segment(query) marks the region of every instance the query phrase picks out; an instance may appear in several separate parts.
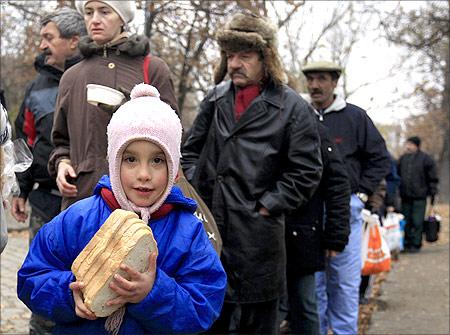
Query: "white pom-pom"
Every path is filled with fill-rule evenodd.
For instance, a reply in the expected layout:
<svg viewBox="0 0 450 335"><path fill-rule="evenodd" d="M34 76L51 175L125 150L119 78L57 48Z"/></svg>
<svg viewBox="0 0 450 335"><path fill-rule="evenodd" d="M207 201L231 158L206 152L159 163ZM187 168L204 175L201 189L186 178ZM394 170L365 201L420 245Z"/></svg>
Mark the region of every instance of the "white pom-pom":
<svg viewBox="0 0 450 335"><path fill-rule="evenodd" d="M130 94L131 99L133 99L141 97L153 97L160 98L160 94L158 90L154 86L143 83L135 85Z"/></svg>

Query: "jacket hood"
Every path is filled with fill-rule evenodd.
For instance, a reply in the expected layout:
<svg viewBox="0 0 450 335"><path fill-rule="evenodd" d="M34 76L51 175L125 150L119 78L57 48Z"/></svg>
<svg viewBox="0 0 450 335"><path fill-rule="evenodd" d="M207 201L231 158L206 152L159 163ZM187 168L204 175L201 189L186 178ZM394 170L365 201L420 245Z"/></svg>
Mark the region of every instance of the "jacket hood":
<svg viewBox="0 0 450 335"><path fill-rule="evenodd" d="M197 203L193 199L185 197L182 192L178 186L173 186L169 194L164 202L165 203L174 205L178 208L184 209L193 214L197 208ZM109 175L103 175L97 184L94 190L94 195L100 195L101 188L107 188L112 191Z"/></svg>
<svg viewBox="0 0 450 335"><path fill-rule="evenodd" d="M85 36L80 39L79 46L78 44L81 54L85 57L89 57L95 54L102 55L106 52L114 52L118 54L124 53L132 57L142 56L146 56L150 51L150 46L148 38L144 36L140 35L132 35L128 37L125 36L116 41L112 43L108 43L104 45L99 45L94 42L89 36Z"/></svg>
<svg viewBox="0 0 450 335"><path fill-rule="evenodd" d="M62 76L64 71L62 71L52 66L45 63L46 55L45 53L41 53L35 58L34 65L36 71L44 75L55 79L59 81ZM69 69L69 68L82 60L81 54L77 54L72 57L67 59L65 63L65 70Z"/></svg>

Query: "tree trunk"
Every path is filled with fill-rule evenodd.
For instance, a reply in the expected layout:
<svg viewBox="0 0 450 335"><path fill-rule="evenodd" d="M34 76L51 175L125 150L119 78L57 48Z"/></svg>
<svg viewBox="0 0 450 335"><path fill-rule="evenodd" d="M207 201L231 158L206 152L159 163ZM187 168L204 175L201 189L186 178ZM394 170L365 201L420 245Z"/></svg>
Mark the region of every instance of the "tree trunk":
<svg viewBox="0 0 450 335"><path fill-rule="evenodd" d="M442 101L442 111L448 115L447 126L445 130L444 136L444 140L442 153L438 163L438 170L440 182L439 183L439 197L440 201L448 203L450 199L450 155L449 144L450 130L449 131L450 120L450 67L448 54L447 54L446 61L446 71L444 72L446 76L444 83L444 87ZM450 5L449 7L449 17L450 15ZM447 53L449 52L447 48Z"/></svg>

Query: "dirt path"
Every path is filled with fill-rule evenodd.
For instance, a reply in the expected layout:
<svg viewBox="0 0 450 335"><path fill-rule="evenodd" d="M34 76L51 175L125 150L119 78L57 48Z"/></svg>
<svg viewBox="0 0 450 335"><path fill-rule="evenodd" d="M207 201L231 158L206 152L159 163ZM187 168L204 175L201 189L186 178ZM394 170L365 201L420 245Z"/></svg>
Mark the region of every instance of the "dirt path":
<svg viewBox="0 0 450 335"><path fill-rule="evenodd" d="M399 260L393 263L391 273L378 275L370 305L361 307L360 334L449 334L449 206L439 206L439 212L443 217L439 241L431 244L425 242L421 252L416 254L401 254Z"/></svg>

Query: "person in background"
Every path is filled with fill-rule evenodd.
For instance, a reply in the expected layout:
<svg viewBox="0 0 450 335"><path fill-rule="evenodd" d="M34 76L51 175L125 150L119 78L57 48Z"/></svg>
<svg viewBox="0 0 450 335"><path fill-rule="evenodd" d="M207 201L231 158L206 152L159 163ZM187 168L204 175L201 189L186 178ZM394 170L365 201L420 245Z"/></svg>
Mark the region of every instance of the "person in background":
<svg viewBox="0 0 450 335"><path fill-rule="evenodd" d="M17 117L15 121L16 136L25 140L33 154L33 161L31 167L23 173L16 173L20 189L20 194L12 198L11 215L19 222L25 222L28 217L26 206L27 199L31 208L29 230L29 237L30 243L41 227L59 213L61 208L61 195L57 187L55 178L50 176L47 169L50 154L54 147L51 140L51 134L59 83L64 72L81 60L78 45L80 38L86 34L86 29L81 15L75 10L67 7L63 7L44 16L41 21L41 28L40 32L41 40L39 47L42 53L36 57L34 65L38 74L28 85ZM51 331L53 323L32 313L30 324L30 334L46 334Z"/></svg>
<svg viewBox="0 0 450 335"><path fill-rule="evenodd" d="M18 272L18 297L34 312L52 319L56 324L54 334L166 334L199 333L207 330L219 315L226 289L226 275L218 256L208 239L201 222L195 215L196 203L183 195L179 188L174 185L179 167L181 135L182 129L180 120L172 108L160 100L158 91L152 85L138 84L131 92L131 100L121 106L113 115L107 127L109 174L99 180L93 196L76 202L43 227L34 239L29 252ZM120 305L121 307L107 318L97 317L83 302L82 290L86 283L78 282L70 269L73 262L114 210L119 208L138 214L143 221L149 225L157 244L157 250L150 255L148 270L142 273L122 263L120 267L127 276L116 274L108 286L118 295L107 302L107 306Z"/></svg>
<svg viewBox="0 0 450 335"><path fill-rule="evenodd" d="M383 223L383 219L387 214L395 211L398 206L397 204L398 188L400 182L400 178L397 172L396 163L391 154L389 154L391 163L389 172L385 178L381 182L376 191L369 198L366 205L366 208L380 217L380 222ZM362 275L361 278L359 304L368 304L372 289L374 276ZM391 259L398 257L394 251L391 251Z"/></svg>
<svg viewBox="0 0 450 335"><path fill-rule="evenodd" d="M60 212L61 202L61 197L54 178L50 176L47 170L47 165L53 146L51 139L52 126L59 83L64 71L79 62L81 58L78 48L78 43L81 37L87 34L82 16L74 9L64 7L43 17L41 21L41 38L40 49L42 53L36 57L34 65L38 74L28 86L18 115L15 121L16 134L18 138L23 138L30 147L33 154L33 162L31 168L25 172L17 174L20 187L20 196L14 197L11 210L13 218L24 223L28 216L25 209L26 200L29 200L31 206L30 225L30 242L43 224L49 221ZM38 184L37 188L33 188L36 182Z"/></svg>
<svg viewBox="0 0 450 335"><path fill-rule="evenodd" d="M87 84L96 84L106 86L124 92L127 96L135 84L144 82L144 70L146 72L150 81L160 92L162 100L170 104L174 110L178 110L169 69L165 62L156 56L149 54L149 40L144 36L130 35L127 30L127 24L133 20L136 9L135 1L76 1L76 7L84 17L88 35L80 40L79 47L84 60L65 72L61 80L56 106L52 135L54 146L48 165L51 176L56 177L57 186L63 197L62 204L63 209L78 200L91 195L99 178L107 172L106 146L107 148L106 127L114 111L119 106L93 105L87 102ZM144 59L148 55L151 64L144 69Z"/></svg>
<svg viewBox="0 0 450 335"><path fill-rule="evenodd" d="M339 65L326 61L319 61L307 64L303 67L302 71L306 77L308 89L313 107L320 122L326 126L345 164L351 187L350 210L350 232L349 241L345 248L339 255L328 259L325 271L316 273L317 294L318 298L321 327L321 334L327 334L329 328L336 334L358 334L359 291L361 276L361 259L362 221L361 212L369 198L389 171L390 161L384 140L364 109L347 102L334 92L343 69Z"/></svg>
<svg viewBox="0 0 450 335"><path fill-rule="evenodd" d="M346 170L341 158L325 127L319 123L318 127L321 144L321 154L323 165L323 174L318 188L311 199L305 204L286 217L287 280L289 313L288 319L290 329L293 334L318 335L320 331L319 315L317 307L315 283L315 272L325 270L325 259L331 258L343 251L347 243L350 231L349 224L349 214L350 186Z"/></svg>
<svg viewBox="0 0 450 335"><path fill-rule="evenodd" d="M210 208L216 220L223 242L221 259L228 276L228 284L224 307L219 318L210 330L212 334L228 333L236 312L240 310L236 328L239 333L262 334L274 334L278 332L278 303L285 290L285 213L302 205L310 198L319 184L322 168L320 153L320 142L312 109L307 102L285 84L286 78L277 48L277 28L266 19L253 14L236 13L219 29L216 36L220 48L221 58L215 73L216 86L211 89L201 103L198 115L182 148L182 165L186 176ZM227 73L230 79L222 82Z"/></svg>
<svg viewBox="0 0 450 335"><path fill-rule="evenodd" d="M386 195L384 203L384 217L388 213L397 211L400 209L399 200L399 188L401 181L400 175L398 174L397 167L397 163L390 153L391 164L391 168L389 173L386 177Z"/></svg>
<svg viewBox="0 0 450 335"><path fill-rule="evenodd" d="M405 217L406 224L405 224L404 247L405 252L415 253L420 251L422 244L423 221L425 216L427 201L427 197L430 197L430 204L434 206L435 197L437 193L438 180L436 165L432 157L427 154L420 149L421 140L418 136L414 136L407 139L405 149L405 153L399 158L398 165L398 172L401 178L400 187L400 192L402 213Z"/></svg>

